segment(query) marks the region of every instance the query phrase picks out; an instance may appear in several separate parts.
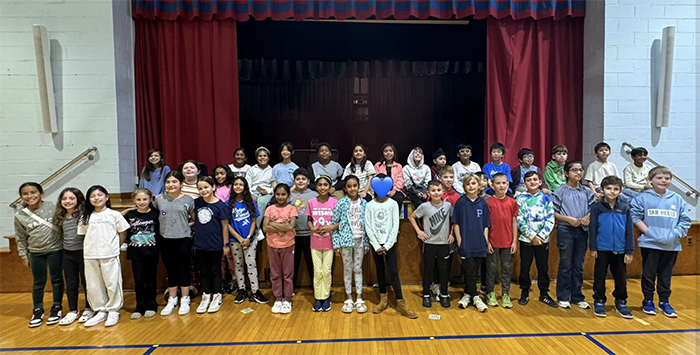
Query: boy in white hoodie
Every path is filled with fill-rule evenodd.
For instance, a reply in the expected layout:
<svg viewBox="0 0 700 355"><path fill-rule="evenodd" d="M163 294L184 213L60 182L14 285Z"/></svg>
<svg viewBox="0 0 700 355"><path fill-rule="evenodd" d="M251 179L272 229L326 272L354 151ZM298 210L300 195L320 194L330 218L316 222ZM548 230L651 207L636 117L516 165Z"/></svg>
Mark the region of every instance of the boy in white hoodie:
<svg viewBox="0 0 700 355"><path fill-rule="evenodd" d="M408 157L407 165L404 166L403 171L406 192L409 199L416 210L422 203L427 201L428 196L427 192L429 183L431 179L431 174L430 167L424 164L424 155L422 149L419 147L415 147L411 152Z"/></svg>

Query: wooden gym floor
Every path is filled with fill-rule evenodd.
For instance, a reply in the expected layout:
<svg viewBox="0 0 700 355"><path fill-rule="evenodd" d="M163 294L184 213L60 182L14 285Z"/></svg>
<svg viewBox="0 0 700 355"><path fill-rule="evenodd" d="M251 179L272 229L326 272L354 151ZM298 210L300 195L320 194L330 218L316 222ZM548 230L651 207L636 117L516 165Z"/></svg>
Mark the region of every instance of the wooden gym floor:
<svg viewBox="0 0 700 355"><path fill-rule="evenodd" d="M651 316L641 313L640 280L628 280L630 308L635 316L634 320L621 319L612 308L612 301L608 300L608 318L595 317L592 310L582 310L575 306L571 310L551 309L537 300L538 292L534 284L529 306L519 306L515 301L521 292L515 283L511 293L515 304L513 309L491 308L485 313L478 313L474 307L462 310L456 306L462 291L457 287L451 287L452 307L444 310L436 303L429 310L421 306L421 286L403 286L408 306L419 313L419 320L410 320L400 316L390 309L379 315L370 313L378 300L378 291L370 288L365 289L369 312L363 315L342 313L341 308L345 297L343 288L334 287L332 310L328 313L314 313L311 309L313 294L311 289L301 289L294 298L292 314L276 316L270 312L271 304L264 305L249 303L233 304L234 295L225 295L222 310L215 314L196 315L195 311L200 299L194 298L190 314L134 320L129 318L134 306L134 293L125 293L125 305L118 325L107 329L102 325L87 329L76 323L69 326L45 325L32 329L27 327L31 309L31 294L0 294L0 351L16 354L112 354L117 355L168 354L423 354L697 354L700 350L700 308L698 295L700 276L674 276L672 303L679 315L675 320L661 315ZM585 281L584 293L591 302L591 281ZM245 314L240 311L251 307L253 312ZM428 319L431 314L440 316L439 320ZM50 296L46 293L45 304L50 305ZM608 280L608 295L614 285ZM262 291L271 297L270 289ZM164 300L159 296L159 303L163 306Z"/></svg>

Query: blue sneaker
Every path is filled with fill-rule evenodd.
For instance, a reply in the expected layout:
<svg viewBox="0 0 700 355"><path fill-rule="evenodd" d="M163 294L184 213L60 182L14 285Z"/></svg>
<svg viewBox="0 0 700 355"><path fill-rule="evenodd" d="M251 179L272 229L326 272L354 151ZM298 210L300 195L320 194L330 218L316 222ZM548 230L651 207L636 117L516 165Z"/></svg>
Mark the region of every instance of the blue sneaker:
<svg viewBox="0 0 700 355"><path fill-rule="evenodd" d="M656 309L653 303L653 300L644 300L642 309L645 314L654 315L656 315Z"/></svg>
<svg viewBox="0 0 700 355"><path fill-rule="evenodd" d="M606 317L605 304L600 302L595 302L594 305L594 314L599 317Z"/></svg>
<svg viewBox="0 0 700 355"><path fill-rule="evenodd" d="M669 302L659 302L658 306L661 311L668 317L674 318L678 316L674 309L670 306Z"/></svg>
<svg viewBox="0 0 700 355"><path fill-rule="evenodd" d="M615 309L623 318L628 319L632 319L634 318L632 314L629 310L626 304L626 300L616 300L615 305Z"/></svg>
<svg viewBox="0 0 700 355"><path fill-rule="evenodd" d="M316 300L313 306L312 310L315 312L320 312L322 309L322 302L324 302L320 300Z"/></svg>
<svg viewBox="0 0 700 355"><path fill-rule="evenodd" d="M327 312L331 310L331 305L330 298L328 298L322 302L322 310L323 312Z"/></svg>

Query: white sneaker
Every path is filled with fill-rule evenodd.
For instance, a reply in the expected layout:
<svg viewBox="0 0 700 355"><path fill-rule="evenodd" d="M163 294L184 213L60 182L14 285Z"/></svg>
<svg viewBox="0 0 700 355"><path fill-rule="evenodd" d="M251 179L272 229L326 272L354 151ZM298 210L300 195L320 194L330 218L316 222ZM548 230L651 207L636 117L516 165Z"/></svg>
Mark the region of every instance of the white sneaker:
<svg viewBox="0 0 700 355"><path fill-rule="evenodd" d="M463 309L466 309L470 303L471 299L470 295L464 294L460 300L458 302L459 307Z"/></svg>
<svg viewBox="0 0 700 355"><path fill-rule="evenodd" d="M282 302L280 301L275 301L272 308L272 312L273 314L277 314L281 313L282 307Z"/></svg>
<svg viewBox="0 0 700 355"><path fill-rule="evenodd" d="M280 313L284 314L288 314L291 313L292 309L292 306L291 302L285 300L285 301L282 302L282 308L280 312Z"/></svg>
<svg viewBox="0 0 700 355"><path fill-rule="evenodd" d="M161 316L166 316L170 315L173 311L177 304L178 299L175 297L170 297L169 296L167 305L161 310Z"/></svg>
<svg viewBox="0 0 700 355"><path fill-rule="evenodd" d="M569 309L571 308L570 303L571 302L565 301L559 301L558 303L559 307L565 309Z"/></svg>
<svg viewBox="0 0 700 355"><path fill-rule="evenodd" d="M589 309L592 307L585 301L582 301L577 303L577 305L582 309Z"/></svg>
<svg viewBox="0 0 700 355"><path fill-rule="evenodd" d="M70 312L66 314L66 316L62 318L59 322L59 325L69 325L78 320L79 315L78 311L73 311L75 312Z"/></svg>
<svg viewBox="0 0 700 355"><path fill-rule="evenodd" d="M481 299L480 296L476 296L473 298L473 302L478 311L483 313L487 311L488 307Z"/></svg>
<svg viewBox="0 0 700 355"><path fill-rule="evenodd" d="M116 325L119 320L120 314L119 316L119 312L109 312L108 315L107 319L105 323L105 326L108 327Z"/></svg>
<svg viewBox="0 0 700 355"><path fill-rule="evenodd" d="M149 318L150 318L156 315L156 312L152 310L149 310L145 312L144 317Z"/></svg>
<svg viewBox="0 0 700 355"><path fill-rule="evenodd" d="M440 292L440 285L436 284L431 285L433 296L433 301L438 302L440 301L440 297L441 293Z"/></svg>
<svg viewBox="0 0 700 355"><path fill-rule="evenodd" d="M358 299L355 303L355 309L356 309L358 313L363 314L361 313L366 313L368 309L363 299Z"/></svg>
<svg viewBox="0 0 700 355"><path fill-rule="evenodd" d="M90 309L85 309L82 314L78 320L79 323L84 323L86 322L93 317L94 317L95 313L95 312Z"/></svg>
<svg viewBox="0 0 700 355"><path fill-rule="evenodd" d="M196 311L197 314L201 314L206 313L208 308L211 301L211 294L208 294L204 293L203 292L201 301Z"/></svg>
<svg viewBox="0 0 700 355"><path fill-rule="evenodd" d="M345 313L352 313L355 308L355 305L352 299L346 299L342 308L342 312Z"/></svg>
<svg viewBox="0 0 700 355"><path fill-rule="evenodd" d="M140 319L143 315L142 313L138 312L133 312L131 316L130 315L130 319L135 320Z"/></svg>
<svg viewBox="0 0 700 355"><path fill-rule="evenodd" d="M210 304L208 309L208 313L215 313L219 311L222 305L222 294L215 294Z"/></svg>
<svg viewBox="0 0 700 355"><path fill-rule="evenodd" d="M108 316L106 312L100 311L95 315L87 321L85 323L85 327L91 327L96 325L107 320Z"/></svg>
<svg viewBox="0 0 700 355"><path fill-rule="evenodd" d="M182 296L180 300L180 307L178 313L180 315L185 315L189 313L190 309L190 297L188 296Z"/></svg>

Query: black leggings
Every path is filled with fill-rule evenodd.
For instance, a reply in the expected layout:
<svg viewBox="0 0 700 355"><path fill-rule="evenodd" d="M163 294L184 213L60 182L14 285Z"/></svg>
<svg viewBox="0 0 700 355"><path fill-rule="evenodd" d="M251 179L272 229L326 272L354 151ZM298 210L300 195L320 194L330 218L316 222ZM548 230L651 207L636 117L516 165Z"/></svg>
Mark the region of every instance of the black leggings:
<svg viewBox="0 0 700 355"><path fill-rule="evenodd" d="M218 294L222 293L222 284L221 261L223 254L223 250L210 251L206 250L197 250L196 254L199 261L200 269L202 292L208 294Z"/></svg>
<svg viewBox="0 0 700 355"><path fill-rule="evenodd" d="M33 300L33 306L35 309L44 307L43 302L45 286L47 281L47 267L52 286L53 300L53 306L61 306L64 289L64 282L62 272L62 264L63 250L56 251L41 253L35 253L29 252L28 256L31 270L33 275L33 290L32 294Z"/></svg>
<svg viewBox="0 0 700 355"><path fill-rule="evenodd" d="M191 238L168 239L160 237L157 242L161 253L162 259L166 269L168 278L168 287L190 287L190 275L189 264L191 253ZM220 259L219 261L219 269L220 267Z"/></svg>
<svg viewBox="0 0 700 355"><path fill-rule="evenodd" d="M391 249L387 250L386 255L378 255L374 249L372 249L372 254L375 262L380 294L386 294L387 292L385 274L385 269L388 268L389 274L391 279L391 283L395 293L396 299L399 300L403 299L402 291L398 271L398 257L396 244Z"/></svg>
<svg viewBox="0 0 700 355"><path fill-rule="evenodd" d="M63 253L63 260L62 264L66 283L66 291L68 300L69 308L71 312L79 310L78 309L79 286L81 283L85 291L87 288L85 278L83 250L72 251L64 250ZM86 293L85 298L85 308L90 310L90 307Z"/></svg>
<svg viewBox="0 0 700 355"><path fill-rule="evenodd" d="M310 236L296 236L295 239L294 266L294 271L293 282L296 288L298 285L299 268L301 263L302 253L304 258L309 277L313 287L313 280L314 276L313 263L311 254L310 243Z"/></svg>

